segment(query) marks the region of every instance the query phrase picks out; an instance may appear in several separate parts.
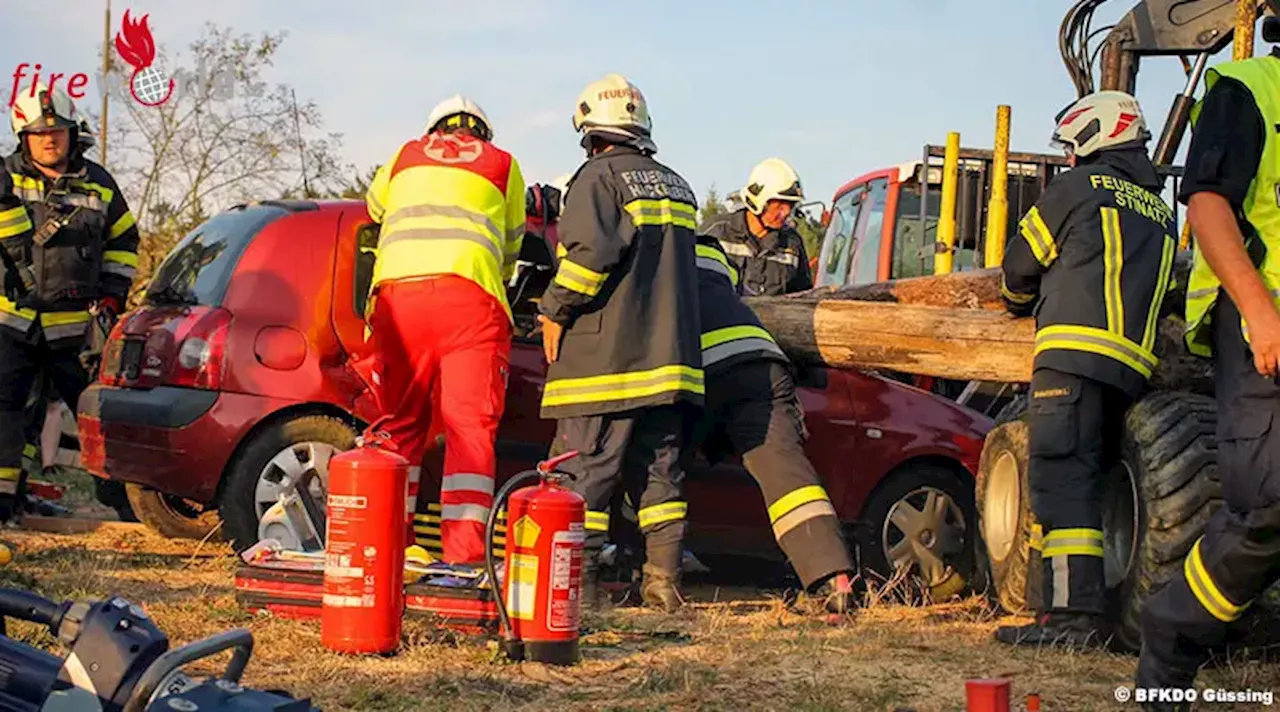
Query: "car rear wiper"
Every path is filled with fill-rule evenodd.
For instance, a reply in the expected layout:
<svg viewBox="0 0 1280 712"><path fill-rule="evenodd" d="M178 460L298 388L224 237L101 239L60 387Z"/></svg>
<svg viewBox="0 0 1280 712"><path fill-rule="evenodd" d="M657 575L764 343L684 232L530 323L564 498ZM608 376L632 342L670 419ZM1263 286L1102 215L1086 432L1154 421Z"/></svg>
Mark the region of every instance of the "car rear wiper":
<svg viewBox="0 0 1280 712"><path fill-rule="evenodd" d="M198 301L194 296L187 292L179 290L172 285L166 285L153 292L148 290L147 297L147 301L152 304L157 305L198 305Z"/></svg>

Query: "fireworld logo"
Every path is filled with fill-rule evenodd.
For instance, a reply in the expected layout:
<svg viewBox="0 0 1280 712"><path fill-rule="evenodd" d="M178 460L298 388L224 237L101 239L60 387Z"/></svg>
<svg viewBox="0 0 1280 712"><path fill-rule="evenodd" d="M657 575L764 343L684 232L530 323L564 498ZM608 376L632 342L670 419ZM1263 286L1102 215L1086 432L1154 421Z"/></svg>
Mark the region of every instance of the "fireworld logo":
<svg viewBox="0 0 1280 712"><path fill-rule="evenodd" d="M252 97L263 96L266 84L259 82L247 83L238 79L234 71L220 71L210 76L201 57L194 73L181 70L167 75L157 63L156 43L148 23L149 14L136 19L126 10L119 30L114 37L114 47L121 60L131 69L128 84L129 94L138 104L149 107L160 107L184 91L198 92L212 100L230 100L238 94ZM74 100L84 99L91 75L83 72L71 74L56 72L45 73L42 64L22 62L15 67L8 107L13 107L21 92L28 91L34 99L37 86L43 83L53 90L63 84L63 90ZM96 75L99 95L114 93L122 85L122 77L114 72L107 76Z"/></svg>
<svg viewBox="0 0 1280 712"><path fill-rule="evenodd" d="M169 77L166 86L165 77L153 64L156 56L155 43L147 23L149 15L145 15L138 21L131 21L129 10L125 10L121 31L116 34L114 44L120 56L133 70L129 83L130 93L134 100L146 106L158 106L164 104L174 93L176 82L173 77Z"/></svg>

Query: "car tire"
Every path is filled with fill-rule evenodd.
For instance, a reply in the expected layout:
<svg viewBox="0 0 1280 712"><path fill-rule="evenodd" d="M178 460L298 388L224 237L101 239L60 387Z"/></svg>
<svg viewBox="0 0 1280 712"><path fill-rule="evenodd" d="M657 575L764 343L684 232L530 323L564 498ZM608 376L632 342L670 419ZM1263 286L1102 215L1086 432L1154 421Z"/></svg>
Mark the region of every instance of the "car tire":
<svg viewBox="0 0 1280 712"><path fill-rule="evenodd" d="M225 524L226 534L236 551L243 551L257 542L260 516L256 499L259 480L272 462L280 453L304 443L318 443L331 446L337 451L349 450L354 447L358 433L352 425L335 417L319 415L306 415L293 417L273 424L254 435L232 462L227 471L219 501L219 511Z"/></svg>
<svg viewBox="0 0 1280 712"><path fill-rule="evenodd" d="M216 510L204 508L197 503L130 482L126 487L129 505L142 523L162 536L172 539L218 540L218 534L209 535L217 529L221 523Z"/></svg>
<svg viewBox="0 0 1280 712"><path fill-rule="evenodd" d="M907 531L889 520L896 507L910 507L909 517L920 515L929 496L946 496L943 518L947 536L939 536L930 530L920 531L909 555L919 561L921 546L943 564L926 582L918 564L912 562L914 582L909 587L908 600L914 601L918 592L936 600L971 587L980 573L975 564L975 544L978 534L973 488L949 468L925 463L911 463L890 474L869 497L854 536L857 547L855 558L859 566L888 581L894 577L896 567L886 547L896 547L908 541Z"/></svg>
<svg viewBox="0 0 1280 712"><path fill-rule="evenodd" d="M988 433L985 440L975 485L978 525L990 572L993 597L1006 612L1016 615L1026 612L1027 569L1030 556L1030 531L1036 519L1031 511L1028 483L1028 443L1029 429L1025 420L1013 420L997 426Z"/></svg>

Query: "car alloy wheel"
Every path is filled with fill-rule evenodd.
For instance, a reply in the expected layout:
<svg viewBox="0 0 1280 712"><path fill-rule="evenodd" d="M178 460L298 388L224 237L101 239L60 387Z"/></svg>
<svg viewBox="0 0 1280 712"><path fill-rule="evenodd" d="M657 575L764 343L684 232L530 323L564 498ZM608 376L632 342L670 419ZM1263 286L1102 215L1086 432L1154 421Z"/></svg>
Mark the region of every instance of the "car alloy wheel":
<svg viewBox="0 0 1280 712"><path fill-rule="evenodd" d="M882 527L880 542L889 563L898 571L914 569L924 585L931 588L941 585L949 578L954 567L954 559L962 555L968 526L961 508L948 493L935 487L924 486L913 490L896 501L891 507Z"/></svg>
<svg viewBox="0 0 1280 712"><path fill-rule="evenodd" d="M288 498L296 492L305 511L318 513L318 517L312 517L311 526L322 535L324 531L323 514L325 510L329 461L339 450L331 444L315 441L307 441L294 444L281 450L272 457L260 472L255 489L255 509L259 519L283 497ZM290 549L302 549L302 541L282 541L281 544Z"/></svg>

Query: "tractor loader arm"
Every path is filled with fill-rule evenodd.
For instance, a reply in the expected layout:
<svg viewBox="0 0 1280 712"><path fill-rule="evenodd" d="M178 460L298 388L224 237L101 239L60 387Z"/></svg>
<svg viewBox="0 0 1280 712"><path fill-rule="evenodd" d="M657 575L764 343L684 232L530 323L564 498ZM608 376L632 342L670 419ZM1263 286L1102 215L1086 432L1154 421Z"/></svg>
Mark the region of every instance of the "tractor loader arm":
<svg viewBox="0 0 1280 712"><path fill-rule="evenodd" d="M1259 16L1269 7L1274 15L1280 13L1280 3L1275 0L1142 0L1117 22L1095 50L1089 49L1089 40L1105 27L1095 32L1090 27L1093 11L1107 0L1079 0L1065 16L1060 32L1059 45L1064 63L1080 97L1097 90L1117 90L1135 94L1137 76L1142 57L1179 56L1189 77L1184 91L1175 96L1152 157L1157 166L1170 166L1185 132L1194 100L1194 93L1209 57L1223 50L1241 29L1241 41L1252 52L1253 30ZM1093 62L1100 55L1101 86L1094 87Z"/></svg>

